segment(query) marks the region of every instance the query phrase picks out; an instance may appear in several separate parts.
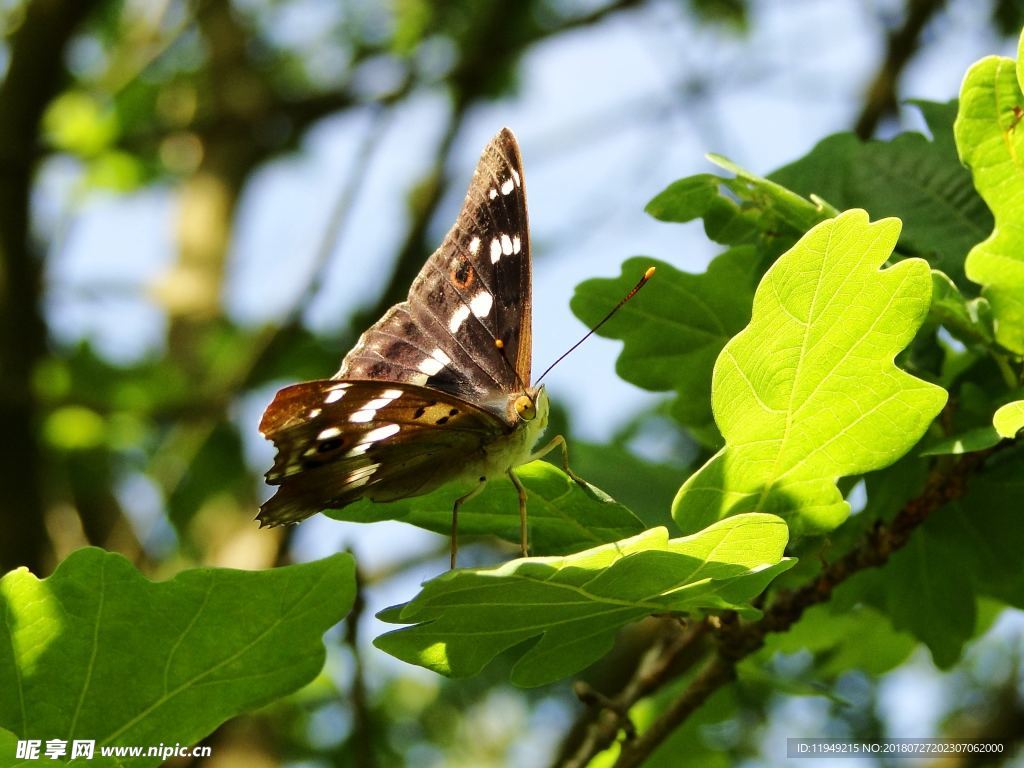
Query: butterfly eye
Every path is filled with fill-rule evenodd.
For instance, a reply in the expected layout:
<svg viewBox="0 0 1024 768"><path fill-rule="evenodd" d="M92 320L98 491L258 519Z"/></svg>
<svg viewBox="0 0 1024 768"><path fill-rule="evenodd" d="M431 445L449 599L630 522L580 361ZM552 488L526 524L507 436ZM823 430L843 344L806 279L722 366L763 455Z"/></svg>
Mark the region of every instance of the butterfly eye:
<svg viewBox="0 0 1024 768"><path fill-rule="evenodd" d="M532 421L536 416L536 406L533 400L528 395L519 395L515 401L514 406L516 412L521 419L525 421Z"/></svg>

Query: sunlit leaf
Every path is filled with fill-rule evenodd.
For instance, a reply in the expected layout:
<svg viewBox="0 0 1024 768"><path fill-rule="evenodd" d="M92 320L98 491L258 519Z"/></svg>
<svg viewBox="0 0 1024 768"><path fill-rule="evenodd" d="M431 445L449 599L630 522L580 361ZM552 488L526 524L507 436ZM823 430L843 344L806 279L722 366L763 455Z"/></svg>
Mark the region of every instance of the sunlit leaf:
<svg viewBox="0 0 1024 768"><path fill-rule="evenodd" d="M1003 406L997 410L993 417L993 425L999 436L1004 438L1015 439L1024 427L1024 401L1014 401Z"/></svg>
<svg viewBox="0 0 1024 768"><path fill-rule="evenodd" d="M836 487L836 479L889 465L914 445L947 399L944 390L905 373L894 365L893 358L913 337L929 308L931 281L926 261L910 259L880 271L896 242L900 222L891 219L870 224L864 211L851 211L815 227L768 270L756 293L751 324L726 346L715 365L712 407L727 445L685 483L675 501L673 515L683 531L694 531L728 515L755 510L782 515L797 533L828 532L846 519L850 507Z"/></svg>
<svg viewBox="0 0 1024 768"><path fill-rule="evenodd" d="M1024 235L1020 223L1024 218L1024 174L1019 159L1024 151L1024 133L1019 126L1024 112L1024 94L1021 90L1018 62L1008 58L989 56L970 67L963 83L960 98L960 110L955 125L955 136L961 159L971 169L976 187L995 217L995 226L988 239L971 249L966 264L967 277L983 286L983 294L991 304L997 342L1016 353L1024 353Z"/></svg>
<svg viewBox="0 0 1024 768"><path fill-rule="evenodd" d="M95 739L97 747L111 745L195 744L228 718L275 700L309 682L320 670L326 657L321 635L349 612L355 596L354 565L350 556L341 554L317 562L256 573L208 568L185 571L169 581L154 583L142 576L124 557L89 547L71 554L49 578L40 580L23 568L10 572L0 580L0 691L0 725L23 738ZM159 765L156 757L132 761L132 765Z"/></svg>
<svg viewBox="0 0 1024 768"><path fill-rule="evenodd" d="M664 528L651 529L635 537L562 558L519 559L494 569L454 570L427 582L414 601L380 615L387 621L415 625L377 637L374 644L398 658L455 677L473 675L504 651L520 645L521 657L512 670L512 682L531 687L549 683L585 668L608 651L620 626L654 612L731 609L756 614L747 604L779 573L794 564L782 555L789 535L784 523L772 515L750 514L720 522L692 536L670 540Z"/></svg>

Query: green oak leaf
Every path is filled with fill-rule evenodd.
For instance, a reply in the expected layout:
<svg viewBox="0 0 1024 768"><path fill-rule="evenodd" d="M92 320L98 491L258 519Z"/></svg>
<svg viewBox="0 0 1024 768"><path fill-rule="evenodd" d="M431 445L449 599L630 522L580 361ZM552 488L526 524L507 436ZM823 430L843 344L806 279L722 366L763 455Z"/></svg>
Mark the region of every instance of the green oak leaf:
<svg viewBox="0 0 1024 768"><path fill-rule="evenodd" d="M1001 438L1016 439L1021 430L1024 430L1024 400L1009 403L999 408L993 416L993 427Z"/></svg>
<svg viewBox="0 0 1024 768"><path fill-rule="evenodd" d="M1003 439L1015 439L1019 431L1024 428L1024 400L1012 400L1022 394L1019 389L990 396L982 393L981 412L976 414L971 412L978 405L972 402L979 394L977 388L965 385L960 390L959 414L975 423L981 422L980 426L963 428L952 436L931 445L925 450L921 452L922 456L949 454L955 455L984 450L996 445ZM992 406L1002 402L1006 402L990 416Z"/></svg>
<svg viewBox="0 0 1024 768"><path fill-rule="evenodd" d="M945 439L931 445L920 453L921 456L946 455L960 455L987 449L995 445L1000 441L1000 437L995 428L991 426L983 426L968 430Z"/></svg>
<svg viewBox="0 0 1024 768"><path fill-rule="evenodd" d="M994 342L995 335L990 306L987 299L981 297L967 299L948 276L941 271L932 270L932 300L930 312L930 318L944 326L955 338L968 345L976 344L987 346Z"/></svg>
<svg viewBox="0 0 1024 768"><path fill-rule="evenodd" d="M723 179L713 174L703 173L680 179L672 183L648 203L644 211L659 221L684 223L704 216L716 202Z"/></svg>
<svg viewBox="0 0 1024 768"><path fill-rule="evenodd" d="M3 759L2 765L6 768L23 768L40 764L40 758L31 759L27 757L17 758L18 735L0 727L0 755ZM90 765L98 765L104 768L109 765L116 765L112 762L98 758L90 762ZM43 749L41 745L39 754L43 754Z"/></svg>
<svg viewBox="0 0 1024 768"><path fill-rule="evenodd" d="M701 174L681 179L671 184L649 202L645 209L653 217L665 222L684 222L703 217L705 231L712 241L727 245L756 245L761 253L774 256L786 249L804 232L816 223L837 213L835 209L819 200L809 201L773 181L748 172L721 156L709 155L708 160L733 173L735 177L721 177L711 174Z"/></svg>
<svg viewBox="0 0 1024 768"><path fill-rule="evenodd" d="M918 132L901 133L889 141L863 141L851 133L836 134L823 139L804 157L772 173L771 179L800 194L821 196L841 209L864 208L875 218L894 216L902 219L904 225L899 246L904 255L920 255L950 276L959 285L964 285L963 264L967 251L991 230L992 218L983 201L974 190L969 172L960 163L952 142L954 108L950 105L930 105L919 103L934 137L931 141Z"/></svg>
<svg viewBox="0 0 1024 768"><path fill-rule="evenodd" d="M894 356L909 343L926 316L930 301L931 281L926 261L912 258L881 271L900 233L897 219L869 223L866 212L854 210L817 225L767 271L756 292L751 323L724 348L714 368L712 408L727 445L685 482L674 501L673 516L683 531L694 531L728 515L756 510L782 515L796 534L829 532L845 520L850 508L836 486L836 479L889 465L915 444L947 399L944 389L915 378L893 365Z"/></svg>
<svg viewBox="0 0 1024 768"><path fill-rule="evenodd" d="M355 595L354 562L344 553L317 562L256 572L208 568L188 570L165 582L150 582L122 556L88 547L73 553L47 578L39 579L21 567L0 579L0 637L0 726L23 739L94 739L97 747L111 745L195 744L229 718L272 701L303 686L318 674L326 657L321 635L350 611ZM132 765L158 765L159 757L134 759Z"/></svg>
<svg viewBox="0 0 1024 768"><path fill-rule="evenodd" d="M761 211L759 227L763 231L776 233L786 230L793 233L803 233L820 221L838 215L840 211L818 197L807 199L773 180L759 176L742 168L721 155L709 154L708 159L720 167L735 174L734 179L726 179L726 188L742 200L749 200L753 207Z"/></svg>
<svg viewBox="0 0 1024 768"><path fill-rule="evenodd" d="M937 666L947 669L959 659L964 644L974 633L977 622L976 599L970 580L964 576L958 544L935 537L927 525L912 535L906 546L894 553L884 568L859 574L851 585L851 593L861 593L865 602L887 615L896 630L912 634L928 646Z"/></svg>
<svg viewBox="0 0 1024 768"><path fill-rule="evenodd" d="M768 635L764 649L754 658L759 661L776 653L794 653L807 650L815 655L814 675L818 679L833 679L851 670L857 670L876 675L884 674L904 662L918 643L910 634L896 631L885 615L866 605L839 606L832 604L821 604L806 610L800 620L787 632Z"/></svg>
<svg viewBox="0 0 1024 768"><path fill-rule="evenodd" d="M624 445L615 443L605 444L593 444L574 440L572 447L572 468L581 476L592 479L616 498L628 506L641 520L646 528L652 528L660 525L669 526L674 535L679 534L670 515L670 507L684 470L676 466L651 462L637 456Z"/></svg>
<svg viewBox="0 0 1024 768"><path fill-rule="evenodd" d="M670 539L665 528L651 529L634 537L562 558L531 558L512 561L496 568L453 570L425 583L420 594L408 604L381 613L380 619L412 625L377 637L375 645L398 658L456 678L476 674L499 654L516 646L520 656L511 673L513 683L523 686L538 686L566 677L593 663L610 649L619 627L653 613L731 609L756 616L749 603L779 573L790 567L794 560L782 557L789 533L783 521L771 515L749 514L725 520L689 537Z"/></svg>
<svg viewBox="0 0 1024 768"><path fill-rule="evenodd" d="M652 263L658 269L650 284L620 310L617 316L599 330L600 335L624 341L623 349L616 363L616 372L625 380L650 391L675 391L679 394L671 413L708 445L721 445L721 439L713 422L710 406L711 374L715 359L728 340L748 323L754 289L759 274L756 255L750 246L730 249L713 260L703 275L688 274L660 261L635 257L625 261L620 277L590 279L578 285L570 305L574 313L587 325L595 325Z"/></svg>
<svg viewBox="0 0 1024 768"><path fill-rule="evenodd" d="M1024 547L1024 526L1020 525L1020 501L1024 496L1024 453L1018 448L1000 456L998 461L991 461L985 472L973 477L964 497L933 514L924 528L933 540L940 543L955 555L959 577L971 581L967 589L973 593L982 593L1019 608L1024 607L1024 571L1020 567L1020 553ZM940 612L941 595L935 594L936 614ZM921 585L931 590L933 585Z"/></svg>
<svg viewBox="0 0 1024 768"><path fill-rule="evenodd" d="M958 99L954 99L944 102L937 102L924 99L908 99L906 103L918 108L931 134L931 142L937 147L951 156L956 158L956 149L953 131L953 127L959 107Z"/></svg>
<svg viewBox="0 0 1024 768"><path fill-rule="evenodd" d="M643 530L644 525L631 511L592 485L580 487L561 470L546 461L535 461L515 469L526 490L530 551L547 554L568 553L623 538ZM473 488L474 483L464 485L456 483L446 485L426 495L385 503L375 503L365 499L338 510L329 510L324 513L335 519L352 522L375 522L383 520L399 520L445 535L450 534L453 502ZM520 543L519 495L510 481L503 477L490 481L482 492L459 509L458 528L459 536L492 535L516 544Z"/></svg>
<svg viewBox="0 0 1024 768"><path fill-rule="evenodd" d="M896 629L910 632L928 646L937 666L947 668L959 661L965 643L982 631L993 616L979 596L986 595L1018 608L1024 607L1024 572L1020 567L1020 553L1024 547L1024 526L1020 526L1020 500L1024 494L1024 454L1018 451L993 462L985 471L972 478L965 496L933 513L905 547L894 554L883 568L862 572L847 583L848 593L885 613Z"/></svg>
<svg viewBox="0 0 1024 768"><path fill-rule="evenodd" d="M955 137L960 157L973 173L974 184L995 217L995 225L988 239L974 246L968 255L965 267L969 279L983 286L982 295L990 302L995 325L996 339L1005 349L1024 354L1024 224L1024 207L1020 202L1024 197L1024 171L1020 159L1024 151L1024 128L1020 125L1024 109L1020 64L1009 58L990 56L979 61L968 70L961 89L960 110L955 123Z"/></svg>

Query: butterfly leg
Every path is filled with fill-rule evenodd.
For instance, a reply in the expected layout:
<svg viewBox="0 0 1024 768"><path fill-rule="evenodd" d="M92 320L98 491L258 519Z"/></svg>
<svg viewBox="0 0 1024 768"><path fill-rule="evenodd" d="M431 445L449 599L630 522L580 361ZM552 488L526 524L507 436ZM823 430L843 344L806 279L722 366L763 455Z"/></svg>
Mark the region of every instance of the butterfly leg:
<svg viewBox="0 0 1024 768"><path fill-rule="evenodd" d="M457 529L458 513L461 506L466 502L470 500L480 493L486 485L487 481L486 477L481 476L477 485L470 491L461 497L455 500L453 507L452 514L451 542L450 549L450 568L455 569L458 548L457 537Z"/></svg>
<svg viewBox="0 0 1024 768"><path fill-rule="evenodd" d="M569 465L567 443L563 435L557 435L545 445L541 448L533 453L529 458L531 461L543 458L556 448L560 448L562 452L563 468L566 474L575 482L583 488L590 488L589 483L572 471Z"/></svg>
<svg viewBox="0 0 1024 768"><path fill-rule="evenodd" d="M522 483L510 467L506 473L517 490L519 498L520 526L521 544L521 553L524 558L528 556L527 508L527 497L526 490Z"/></svg>

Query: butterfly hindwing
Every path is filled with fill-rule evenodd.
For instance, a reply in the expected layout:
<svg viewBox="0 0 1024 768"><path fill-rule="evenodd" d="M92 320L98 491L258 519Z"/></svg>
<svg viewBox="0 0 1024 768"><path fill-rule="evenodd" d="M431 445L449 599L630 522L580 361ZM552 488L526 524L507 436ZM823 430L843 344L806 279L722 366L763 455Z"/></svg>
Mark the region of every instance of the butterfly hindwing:
<svg viewBox="0 0 1024 768"><path fill-rule="evenodd" d="M413 282L407 301L395 306L363 335L345 358L335 380L368 379L408 383L436 389L479 404L491 402L496 394L516 391L529 383L531 338L531 276L528 225L522 163L516 139L508 129L504 129L485 147L456 223Z"/></svg>
<svg viewBox="0 0 1024 768"><path fill-rule="evenodd" d="M280 390L264 415L259 430L278 447L274 465L267 474L267 483L281 487L262 507L258 518L263 526L296 522L325 508L343 506L364 497L383 502L427 492L461 474L465 461L481 452L484 446L508 430L505 424L491 413L437 391L410 384L389 382L321 380L297 384Z"/></svg>

